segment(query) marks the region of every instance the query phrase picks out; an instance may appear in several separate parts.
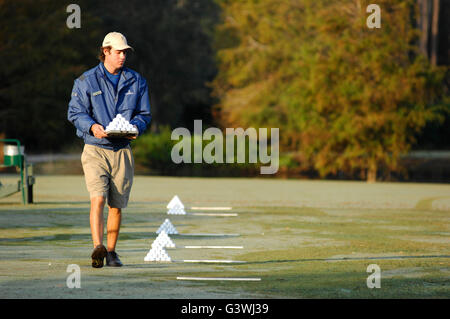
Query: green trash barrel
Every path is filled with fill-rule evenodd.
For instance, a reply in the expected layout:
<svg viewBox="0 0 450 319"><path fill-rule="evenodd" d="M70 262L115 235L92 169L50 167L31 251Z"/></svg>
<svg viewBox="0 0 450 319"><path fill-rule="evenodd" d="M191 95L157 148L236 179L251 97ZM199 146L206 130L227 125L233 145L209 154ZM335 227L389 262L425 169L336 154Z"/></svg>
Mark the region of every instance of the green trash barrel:
<svg viewBox="0 0 450 319"><path fill-rule="evenodd" d="M21 166L21 162L22 164L24 160L24 146L20 147L21 154L19 154L19 149L17 145L4 145L4 165L7 166Z"/></svg>

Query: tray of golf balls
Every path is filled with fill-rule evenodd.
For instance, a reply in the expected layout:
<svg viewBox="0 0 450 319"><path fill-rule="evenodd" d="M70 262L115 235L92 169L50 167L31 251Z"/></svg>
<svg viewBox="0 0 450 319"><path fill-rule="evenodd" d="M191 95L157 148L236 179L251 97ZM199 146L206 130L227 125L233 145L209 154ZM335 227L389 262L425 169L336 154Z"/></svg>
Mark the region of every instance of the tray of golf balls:
<svg viewBox="0 0 450 319"><path fill-rule="evenodd" d="M110 137L124 137L137 136L138 132L135 126L129 123L121 114L117 114L117 116L109 123L105 129L106 134Z"/></svg>

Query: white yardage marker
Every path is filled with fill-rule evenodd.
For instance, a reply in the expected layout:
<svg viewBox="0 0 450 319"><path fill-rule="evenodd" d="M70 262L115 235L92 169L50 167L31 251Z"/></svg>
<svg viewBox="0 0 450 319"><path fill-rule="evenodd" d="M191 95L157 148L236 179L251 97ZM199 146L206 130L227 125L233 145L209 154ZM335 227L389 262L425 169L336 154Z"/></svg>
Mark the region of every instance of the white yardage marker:
<svg viewBox="0 0 450 319"><path fill-rule="evenodd" d="M231 207L191 207L192 210L230 210L233 208Z"/></svg>
<svg viewBox="0 0 450 319"><path fill-rule="evenodd" d="M191 215L202 216L215 216L230 217L234 217L239 215L236 213L228 213L230 214L224 213L191 213Z"/></svg>
<svg viewBox="0 0 450 319"><path fill-rule="evenodd" d="M187 263L246 263L246 261L242 261L226 260L182 260L182 262Z"/></svg>
<svg viewBox="0 0 450 319"><path fill-rule="evenodd" d="M243 249L243 246L184 246L184 248L193 249Z"/></svg>
<svg viewBox="0 0 450 319"><path fill-rule="evenodd" d="M224 277L214 277L216 278L210 277L177 277L177 280L187 280L206 281L261 281L261 278L238 278L228 277L230 278Z"/></svg>
<svg viewBox="0 0 450 319"><path fill-rule="evenodd" d="M216 237L229 237L227 236L233 237L240 236L240 234L214 234L200 233L196 234L195 233L191 234L179 234L177 235L184 236L195 236Z"/></svg>

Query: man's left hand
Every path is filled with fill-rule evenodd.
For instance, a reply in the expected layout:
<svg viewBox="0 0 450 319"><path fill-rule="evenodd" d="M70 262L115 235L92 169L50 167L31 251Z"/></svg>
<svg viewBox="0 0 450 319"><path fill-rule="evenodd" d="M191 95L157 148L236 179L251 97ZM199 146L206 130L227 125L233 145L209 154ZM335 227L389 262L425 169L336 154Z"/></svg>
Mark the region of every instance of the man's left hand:
<svg viewBox="0 0 450 319"><path fill-rule="evenodd" d="M128 139L133 140L137 139L138 134L139 136L139 131L136 125L133 125L137 132L137 133L136 135L132 135L127 137Z"/></svg>

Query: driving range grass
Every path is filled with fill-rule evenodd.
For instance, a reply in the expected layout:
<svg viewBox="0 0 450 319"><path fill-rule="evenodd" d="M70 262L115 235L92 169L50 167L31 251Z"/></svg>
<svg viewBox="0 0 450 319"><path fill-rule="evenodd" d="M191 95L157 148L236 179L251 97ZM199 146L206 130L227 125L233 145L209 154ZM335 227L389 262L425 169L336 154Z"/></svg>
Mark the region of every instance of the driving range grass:
<svg viewBox="0 0 450 319"><path fill-rule="evenodd" d="M0 199L0 298L450 298L450 184L420 184L345 182L256 179L240 179L136 177L129 206L124 211L117 250L125 267L94 269L90 264L91 243L88 196L82 176L37 176L35 204L22 206L18 195ZM167 217L180 233L170 236L178 247L191 245L244 246L244 249L166 249L174 263L143 262L156 235L156 231ZM236 217L193 215L167 215L166 205L174 195L179 195L189 214L191 206L232 206ZM67 288L66 281L69 275L66 267L75 263L81 268L81 288ZM367 283L369 264L377 264L381 270L381 288L368 289ZM261 281L200 281L176 280L178 276L192 277L261 278ZM226 264L185 263L181 260L234 260L246 263Z"/></svg>

